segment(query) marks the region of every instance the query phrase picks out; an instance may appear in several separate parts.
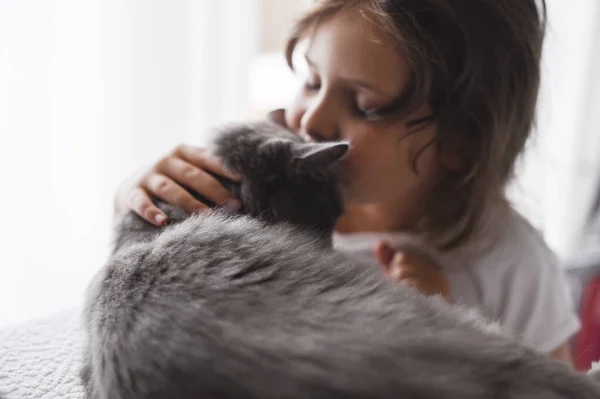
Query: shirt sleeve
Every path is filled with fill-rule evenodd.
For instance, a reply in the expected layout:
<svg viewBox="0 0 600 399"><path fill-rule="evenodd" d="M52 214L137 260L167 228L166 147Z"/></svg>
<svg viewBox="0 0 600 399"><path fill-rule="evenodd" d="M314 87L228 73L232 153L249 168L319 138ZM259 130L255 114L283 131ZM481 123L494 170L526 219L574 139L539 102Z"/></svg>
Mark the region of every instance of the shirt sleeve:
<svg viewBox="0 0 600 399"><path fill-rule="evenodd" d="M528 248L519 255L511 258L514 263L508 272L502 285L505 300L501 310L502 325L527 346L542 353L550 353L569 340L580 329L580 322L572 298L564 271L560 266L556 257L546 245L538 240L533 239L522 248Z"/></svg>

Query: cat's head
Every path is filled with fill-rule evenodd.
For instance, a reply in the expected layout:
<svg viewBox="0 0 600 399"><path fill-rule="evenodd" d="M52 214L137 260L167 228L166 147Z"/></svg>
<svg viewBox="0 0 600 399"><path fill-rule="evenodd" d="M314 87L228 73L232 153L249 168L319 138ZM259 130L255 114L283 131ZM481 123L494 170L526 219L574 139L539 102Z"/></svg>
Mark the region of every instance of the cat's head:
<svg viewBox="0 0 600 399"><path fill-rule="evenodd" d="M234 190L235 194L242 203L244 213L257 217L267 222L286 222L302 227L323 232L332 232L336 219L343 213L343 205L338 183L339 165L350 145L346 142L308 143L273 122L255 122L255 123L230 126L220 130L213 141L213 153L223 159L228 168L242 176L241 184Z"/></svg>

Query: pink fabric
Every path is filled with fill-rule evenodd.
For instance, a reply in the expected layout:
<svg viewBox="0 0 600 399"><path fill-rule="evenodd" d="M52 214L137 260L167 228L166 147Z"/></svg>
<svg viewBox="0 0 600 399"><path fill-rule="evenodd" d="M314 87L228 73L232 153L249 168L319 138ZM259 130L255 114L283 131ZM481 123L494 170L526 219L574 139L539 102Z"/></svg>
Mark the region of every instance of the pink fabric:
<svg viewBox="0 0 600 399"><path fill-rule="evenodd" d="M574 362L577 369L583 371L588 371L591 367L592 363L600 360L600 277L596 277L586 287L581 304L580 312L582 327L575 344Z"/></svg>

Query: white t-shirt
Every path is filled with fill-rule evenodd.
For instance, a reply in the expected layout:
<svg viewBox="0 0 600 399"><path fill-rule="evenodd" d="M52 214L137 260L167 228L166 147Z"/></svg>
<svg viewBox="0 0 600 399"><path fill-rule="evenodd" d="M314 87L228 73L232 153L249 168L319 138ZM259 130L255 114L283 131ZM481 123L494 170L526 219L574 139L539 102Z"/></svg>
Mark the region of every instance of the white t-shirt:
<svg viewBox="0 0 600 399"><path fill-rule="evenodd" d="M476 309L486 317L499 322L504 330L529 347L543 353L549 353L567 341L580 327L580 322L572 302L565 276L553 252L548 248L540 234L520 215L506 204L493 209L480 232L469 244L440 254L427 249L428 254L441 266L449 280L452 301ZM385 240L396 249L406 248L407 244L414 245L415 238L402 233L353 233L345 234L335 233L333 239L335 248L371 262L376 262L374 248L379 241Z"/></svg>

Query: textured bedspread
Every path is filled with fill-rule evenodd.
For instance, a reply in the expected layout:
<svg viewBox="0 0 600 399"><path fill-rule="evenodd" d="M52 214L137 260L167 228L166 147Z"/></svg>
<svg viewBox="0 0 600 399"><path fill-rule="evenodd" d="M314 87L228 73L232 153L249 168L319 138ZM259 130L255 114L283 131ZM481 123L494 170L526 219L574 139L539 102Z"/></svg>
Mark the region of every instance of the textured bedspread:
<svg viewBox="0 0 600 399"><path fill-rule="evenodd" d="M83 390L79 381L80 358L83 346L84 338L79 309L72 309L53 316L0 329L0 399L80 399L84 398Z"/></svg>
<svg viewBox="0 0 600 399"><path fill-rule="evenodd" d="M84 395L79 379L80 357L83 349L84 337L79 308L63 312L54 316L9 327L0 330L0 399L83 399ZM595 377L600 380L600 364L596 364L595 369Z"/></svg>

